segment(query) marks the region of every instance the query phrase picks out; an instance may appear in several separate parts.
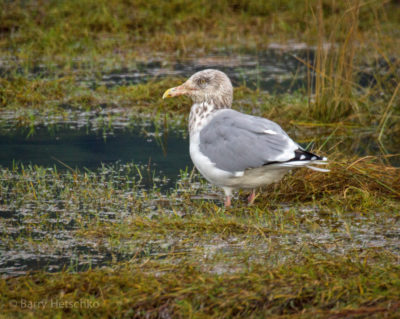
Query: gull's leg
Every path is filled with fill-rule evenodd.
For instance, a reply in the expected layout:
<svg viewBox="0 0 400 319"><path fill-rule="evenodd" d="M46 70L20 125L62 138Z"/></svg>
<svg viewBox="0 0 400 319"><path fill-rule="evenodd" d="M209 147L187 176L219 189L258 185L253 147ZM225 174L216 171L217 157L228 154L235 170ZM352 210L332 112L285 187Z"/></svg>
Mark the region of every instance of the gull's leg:
<svg viewBox="0 0 400 319"><path fill-rule="evenodd" d="M224 203L225 207L230 207L231 205L231 200L230 196L226 196L225 201Z"/></svg>
<svg viewBox="0 0 400 319"><path fill-rule="evenodd" d="M253 189L251 193L248 197L248 204L251 205L253 204L256 196L255 191L255 189Z"/></svg>
<svg viewBox="0 0 400 319"><path fill-rule="evenodd" d="M231 201L232 191L233 189L229 187L223 187L224 193L225 191L225 196L226 196L224 204L225 204L225 207L230 207L231 205Z"/></svg>

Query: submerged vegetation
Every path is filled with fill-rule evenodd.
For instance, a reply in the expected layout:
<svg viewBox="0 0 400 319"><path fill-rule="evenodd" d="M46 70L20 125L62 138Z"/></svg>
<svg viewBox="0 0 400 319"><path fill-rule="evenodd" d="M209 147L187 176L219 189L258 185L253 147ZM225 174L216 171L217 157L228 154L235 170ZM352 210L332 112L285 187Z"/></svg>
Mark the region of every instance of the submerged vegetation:
<svg viewBox="0 0 400 319"><path fill-rule="evenodd" d="M182 82L187 74L173 72L190 60L190 68L236 64L231 57L257 56L268 50L293 56L303 66L288 75L294 80L279 94L265 91L258 85L247 85L245 75L236 82L233 108L277 121L305 146L317 147L329 157L331 172L325 174L303 169L295 171L279 183L260 192L254 206L245 206L244 191L235 199L233 209L222 209L219 190L212 188L193 171L184 170L173 189L165 190L166 178L138 163L118 163L93 170L72 168L61 162L63 168L16 164L0 168L0 259L4 276L0 281L0 316L10 317L87 318L119 317L140 318L356 318L395 318L400 316L400 169L389 164L400 152L395 145L388 155L387 144L400 145L399 5L397 1L342 1L314 0L304 1L155 1L151 0L18 1L0 0L0 129L12 131L16 127L27 127L30 136L38 124L70 123L74 115L84 122L96 120L99 128L150 120L154 122L156 130L183 129L190 103L186 98L164 101L160 99L165 89ZM339 137L357 140L365 138L355 130L366 130L380 145L379 155L356 158L354 144L347 147ZM126 81L106 81L114 74L131 74L132 78ZM297 77L305 83L296 90L291 90ZM153 63L155 72L142 72ZM256 61L251 71L261 73Z"/></svg>

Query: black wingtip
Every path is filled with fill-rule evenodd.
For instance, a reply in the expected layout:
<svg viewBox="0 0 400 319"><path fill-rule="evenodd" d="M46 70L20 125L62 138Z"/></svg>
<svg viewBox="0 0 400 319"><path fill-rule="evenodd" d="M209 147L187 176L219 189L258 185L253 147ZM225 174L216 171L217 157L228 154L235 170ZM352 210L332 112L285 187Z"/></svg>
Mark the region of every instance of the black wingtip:
<svg viewBox="0 0 400 319"><path fill-rule="evenodd" d="M303 161L327 161L327 159L326 157L322 157L307 151L303 150L299 148L295 152L295 157L287 161L283 162L276 161L272 162L265 163L264 165L268 165L272 164L283 163Z"/></svg>
<svg viewBox="0 0 400 319"><path fill-rule="evenodd" d="M325 161L327 159L324 157L322 157L307 151L300 149L299 149L295 151L295 157L289 161L313 161L317 160L321 161Z"/></svg>

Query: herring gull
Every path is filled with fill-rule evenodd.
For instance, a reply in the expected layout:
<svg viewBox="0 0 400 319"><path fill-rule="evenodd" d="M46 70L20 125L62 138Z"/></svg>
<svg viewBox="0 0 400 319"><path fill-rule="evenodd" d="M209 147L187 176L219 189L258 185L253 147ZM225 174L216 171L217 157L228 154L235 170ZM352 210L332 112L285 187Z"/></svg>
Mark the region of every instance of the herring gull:
<svg viewBox="0 0 400 319"><path fill-rule="evenodd" d="M232 191L240 188L253 190L248 199L251 205L255 198L255 189L278 181L290 170L294 168L305 167L324 172L328 170L311 166L311 164L326 164L326 157L321 157L305 150L291 139L285 131L276 123L265 118L244 114L231 109L233 97L233 88L230 80L226 74L218 70L208 69L193 74L183 85L168 89L162 99L182 95L188 95L193 101L189 117L190 153L191 158L196 168L209 182L222 188L226 194L225 206L231 206Z"/></svg>

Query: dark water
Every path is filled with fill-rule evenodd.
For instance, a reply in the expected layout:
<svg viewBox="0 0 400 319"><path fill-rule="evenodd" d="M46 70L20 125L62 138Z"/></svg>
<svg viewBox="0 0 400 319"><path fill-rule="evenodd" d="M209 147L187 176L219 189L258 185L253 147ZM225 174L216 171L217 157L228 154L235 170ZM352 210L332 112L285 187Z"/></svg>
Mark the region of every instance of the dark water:
<svg viewBox="0 0 400 319"><path fill-rule="evenodd" d="M93 130L89 127L76 128L67 124L58 124L51 127L40 125L35 127L34 132L27 128L17 128L11 131L0 133L0 165L7 167L17 164L32 164L47 167L56 166L60 169L73 168L94 170L104 164L111 164L117 161L123 163L132 162L144 165L149 165L160 174L173 178L179 175L179 171L191 165L188 150L189 150L188 141L180 132L156 132L153 126L124 129L114 129L109 132Z"/></svg>
<svg viewBox="0 0 400 319"><path fill-rule="evenodd" d="M55 166L59 169L84 169L95 170L104 164L121 163L135 163L148 166L156 170L158 174L165 176L173 183L181 170L193 166L190 159L187 133L185 124L180 124L174 128L160 129L149 121L145 121L138 125L131 123L121 112L112 124L90 125L91 120L95 123L95 115L84 116L84 120L74 118L71 122L60 122L56 119L44 124L34 125L30 127L21 126L14 120L6 120L6 125L0 126L0 166L11 168L13 166L21 164L31 164L46 167L51 167ZM300 126L286 125L285 129L293 139L302 146L317 152L321 149L329 158L329 154L338 152L350 157L355 156L381 156L385 163L400 167L400 138L395 136L388 136L378 142L376 130L369 128L336 129L330 128L309 128Z"/></svg>
<svg viewBox="0 0 400 319"><path fill-rule="evenodd" d="M112 128L108 131L94 130L89 126L78 127L68 124L59 123L51 126L37 125L34 130L24 127L17 127L12 130L0 132L0 166L11 167L17 164L30 164L48 167L56 166L60 169L73 168L94 170L105 164L111 164L116 162L125 163L132 162L143 165L148 165L159 174L165 176L174 181L179 174L180 170L193 166L189 156L188 137L181 131L156 129L152 124L130 128ZM323 151L327 153L337 151L344 153L362 156L371 155L383 155L387 152L396 153L396 143L386 145L385 150L371 132L360 130L341 135L331 136L329 131L297 131L288 133L305 148L311 140L314 150L323 144ZM387 160L393 165L400 166L400 158L396 156ZM308 135L314 137L304 138ZM324 141L329 138L328 142Z"/></svg>

